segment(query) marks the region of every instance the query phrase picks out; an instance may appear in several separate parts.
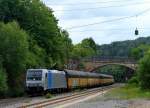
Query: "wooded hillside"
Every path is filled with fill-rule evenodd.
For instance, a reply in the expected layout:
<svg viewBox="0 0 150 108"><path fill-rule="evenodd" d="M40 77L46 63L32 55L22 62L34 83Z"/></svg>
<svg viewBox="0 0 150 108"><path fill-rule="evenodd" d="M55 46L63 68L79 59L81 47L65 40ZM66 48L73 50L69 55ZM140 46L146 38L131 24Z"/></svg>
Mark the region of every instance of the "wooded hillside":
<svg viewBox="0 0 150 108"><path fill-rule="evenodd" d="M98 54L101 56L117 56L126 57L130 56L130 52L132 49L133 48L140 46L142 44L146 45L150 45L150 37L143 37L139 38L135 40L131 40L114 42L110 44L100 45L102 46L98 45L97 47L100 53Z"/></svg>

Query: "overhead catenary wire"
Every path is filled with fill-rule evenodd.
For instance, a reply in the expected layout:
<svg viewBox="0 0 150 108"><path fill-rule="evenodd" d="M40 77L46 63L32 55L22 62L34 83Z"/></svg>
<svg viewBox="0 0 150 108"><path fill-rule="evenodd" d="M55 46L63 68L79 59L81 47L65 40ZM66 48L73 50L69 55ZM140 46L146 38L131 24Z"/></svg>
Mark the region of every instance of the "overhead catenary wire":
<svg viewBox="0 0 150 108"><path fill-rule="evenodd" d="M81 32L94 31L111 31L109 30L113 31L117 31L128 30L134 30L136 28L118 28L114 29L108 28L110 29L93 29L79 30L68 30L71 32ZM150 28L137 28L140 30L146 30L147 31L148 30L149 32Z"/></svg>
<svg viewBox="0 0 150 108"><path fill-rule="evenodd" d="M134 15L130 16L123 17L109 20L107 20L99 22L87 24L84 25L74 26L66 28L67 29L71 29L82 28L83 27L95 25L104 23L108 23L116 21L124 20L135 17L135 16L139 16L145 13L150 11L150 8L147 9Z"/></svg>
<svg viewBox="0 0 150 108"><path fill-rule="evenodd" d="M80 28L88 26L96 25L99 24L112 22L121 20L131 18L134 16L126 16L128 17L123 17L109 20L99 22L87 24L78 26L73 26L65 29L73 29Z"/></svg>
<svg viewBox="0 0 150 108"><path fill-rule="evenodd" d="M123 1L119 0L115 0L113 1L105 1L101 2L103 1L99 2L87 2L73 3L68 3L62 4L58 3L60 4L56 3L46 3L49 5L68 5L72 6L79 5L83 5L96 4L103 4L110 3L114 3L127 2L132 2L136 0L125 0Z"/></svg>
<svg viewBox="0 0 150 108"><path fill-rule="evenodd" d="M131 6L135 5L133 6L137 5L141 5L150 3L150 1L148 2L139 2L127 4L116 5L106 6L97 7L87 8L74 9L70 9L66 10L68 9L64 10L54 10L54 12L63 12L61 11L66 12L78 11L82 11L93 10L103 8L111 8L120 7Z"/></svg>

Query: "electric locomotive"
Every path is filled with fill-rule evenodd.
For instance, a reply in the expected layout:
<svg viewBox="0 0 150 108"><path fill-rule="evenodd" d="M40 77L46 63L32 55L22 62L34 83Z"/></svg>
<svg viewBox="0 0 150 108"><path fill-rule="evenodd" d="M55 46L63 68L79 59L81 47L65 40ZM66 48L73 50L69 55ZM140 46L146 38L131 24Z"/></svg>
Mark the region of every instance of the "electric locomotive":
<svg viewBox="0 0 150 108"><path fill-rule="evenodd" d="M26 79L26 91L29 93L37 92L41 92L50 90L59 89L66 89L67 87L66 76L64 71L53 70L41 69L29 69L27 70Z"/></svg>

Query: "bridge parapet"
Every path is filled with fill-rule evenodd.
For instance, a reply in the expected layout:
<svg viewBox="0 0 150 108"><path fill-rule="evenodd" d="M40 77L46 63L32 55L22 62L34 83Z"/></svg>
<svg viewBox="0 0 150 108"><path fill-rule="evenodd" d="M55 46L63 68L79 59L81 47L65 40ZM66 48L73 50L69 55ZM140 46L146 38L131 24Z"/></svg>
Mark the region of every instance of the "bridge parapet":
<svg viewBox="0 0 150 108"><path fill-rule="evenodd" d="M137 64L136 60L134 58L124 57L104 57L100 56L99 58L98 56L96 57L86 58L82 59L82 61L84 64L86 69L85 70L89 71L93 71L98 68L108 65L119 65L127 67L133 70L136 70Z"/></svg>
<svg viewBox="0 0 150 108"><path fill-rule="evenodd" d="M82 61L85 62L104 62L104 63L106 62L111 63L109 62L113 63L116 62L119 63L117 62L126 63L131 63L136 64L137 62L134 58L124 57L107 57L103 56L105 57L101 56L100 57L98 56L94 56L96 57L91 57L83 58Z"/></svg>
<svg viewBox="0 0 150 108"><path fill-rule="evenodd" d="M107 57L97 56L93 56L95 57L90 57L84 58L78 61L77 60L75 65L74 63L74 68L72 69L76 69L80 63L78 62L82 62L84 64L85 68L84 70L87 71L92 71L98 68L108 65L119 65L127 67L133 70L136 70L137 65L137 61L133 58L125 57Z"/></svg>

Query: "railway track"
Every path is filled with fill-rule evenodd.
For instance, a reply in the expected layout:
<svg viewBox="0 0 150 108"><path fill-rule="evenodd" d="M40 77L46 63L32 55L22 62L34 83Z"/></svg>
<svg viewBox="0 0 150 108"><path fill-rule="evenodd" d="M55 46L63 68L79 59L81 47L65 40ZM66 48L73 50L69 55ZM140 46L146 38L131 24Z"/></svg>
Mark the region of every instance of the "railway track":
<svg viewBox="0 0 150 108"><path fill-rule="evenodd" d="M24 105L17 108L41 108L46 107L52 105L56 105L56 104L68 101L77 99L83 97L87 96L88 94L88 96L91 95L101 92L105 91L111 88L115 87L117 86L112 85L111 86L107 86L99 88L93 90L89 90L78 93L75 93L71 95L67 96L60 97L55 99L50 99L45 101L37 102L32 104Z"/></svg>

